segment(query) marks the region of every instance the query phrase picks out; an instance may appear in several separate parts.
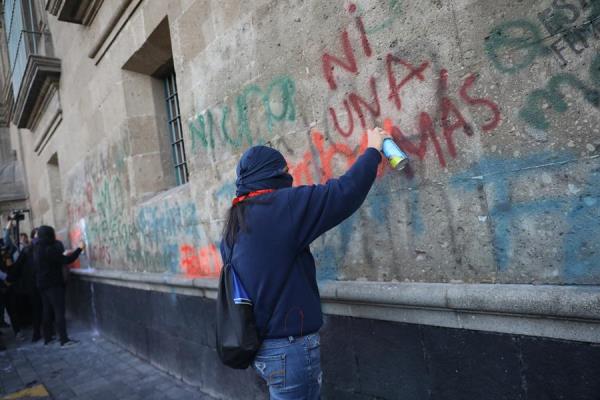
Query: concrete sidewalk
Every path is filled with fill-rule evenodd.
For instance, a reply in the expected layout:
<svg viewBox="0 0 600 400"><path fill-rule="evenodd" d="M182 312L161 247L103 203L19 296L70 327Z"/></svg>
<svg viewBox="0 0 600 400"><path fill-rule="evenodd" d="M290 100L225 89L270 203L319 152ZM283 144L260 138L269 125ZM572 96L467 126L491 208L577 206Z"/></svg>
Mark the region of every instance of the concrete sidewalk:
<svg viewBox="0 0 600 400"><path fill-rule="evenodd" d="M3 338L8 350L0 352L0 398L15 394L9 398L30 399L50 398L56 400L104 400L121 399L126 400L175 399L179 400L204 399L209 400L213 398L182 382L164 373L99 335L70 322L69 327L70 337L81 342L72 348L61 348L56 341L45 347L42 342L34 343L29 342L30 332L26 332L27 341L17 341L10 329L2 329ZM30 387L30 392L37 391L38 395L16 393ZM50 397L38 394L43 392L40 383L46 388Z"/></svg>

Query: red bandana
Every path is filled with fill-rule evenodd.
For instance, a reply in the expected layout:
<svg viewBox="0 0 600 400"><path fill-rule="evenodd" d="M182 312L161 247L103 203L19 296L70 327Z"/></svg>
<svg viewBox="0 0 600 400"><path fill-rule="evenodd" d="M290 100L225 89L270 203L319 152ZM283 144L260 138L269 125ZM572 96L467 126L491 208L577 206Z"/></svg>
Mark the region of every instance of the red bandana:
<svg viewBox="0 0 600 400"><path fill-rule="evenodd" d="M254 191L244 195L239 196L234 198L232 202L232 206L234 206L243 201L249 198L255 197L263 194L270 193L276 191L273 189L264 189L262 190Z"/></svg>

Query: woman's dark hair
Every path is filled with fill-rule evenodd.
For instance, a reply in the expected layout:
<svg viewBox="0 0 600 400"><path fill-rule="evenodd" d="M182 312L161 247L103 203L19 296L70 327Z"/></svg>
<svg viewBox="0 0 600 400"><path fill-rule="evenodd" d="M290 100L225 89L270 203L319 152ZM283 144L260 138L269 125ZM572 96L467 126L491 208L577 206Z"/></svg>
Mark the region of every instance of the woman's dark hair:
<svg viewBox="0 0 600 400"><path fill-rule="evenodd" d="M43 244L52 244L56 241L56 237L54 229L53 227L43 225L38 228L38 240Z"/></svg>
<svg viewBox="0 0 600 400"><path fill-rule="evenodd" d="M233 206L228 210L222 236L227 246L231 248L237 239L237 235L241 232L248 231L250 227L246 224L245 215L247 207L252 204L271 204L271 200L260 199L261 196L258 198L247 199Z"/></svg>
<svg viewBox="0 0 600 400"><path fill-rule="evenodd" d="M56 247L54 245L56 242L56 237L55 232L53 227L43 225L38 228L37 233L38 240L34 247L34 259L36 263L41 262L49 257L52 257L56 251Z"/></svg>
<svg viewBox="0 0 600 400"><path fill-rule="evenodd" d="M246 230L245 217L245 210L248 204L243 202L237 204L232 206L228 211L226 216L226 220L223 231L223 238L228 247L232 247L236 239L239 232Z"/></svg>

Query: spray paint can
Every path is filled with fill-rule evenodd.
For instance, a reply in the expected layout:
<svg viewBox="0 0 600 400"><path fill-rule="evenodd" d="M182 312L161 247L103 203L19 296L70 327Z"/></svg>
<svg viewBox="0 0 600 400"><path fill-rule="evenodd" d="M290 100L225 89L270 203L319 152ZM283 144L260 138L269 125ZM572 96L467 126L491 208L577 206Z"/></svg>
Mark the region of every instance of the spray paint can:
<svg viewBox="0 0 600 400"><path fill-rule="evenodd" d="M383 153L389 161L392 168L397 170L401 170L405 167L408 162L408 158L406 154L402 151L392 138L386 138L383 140L382 151Z"/></svg>

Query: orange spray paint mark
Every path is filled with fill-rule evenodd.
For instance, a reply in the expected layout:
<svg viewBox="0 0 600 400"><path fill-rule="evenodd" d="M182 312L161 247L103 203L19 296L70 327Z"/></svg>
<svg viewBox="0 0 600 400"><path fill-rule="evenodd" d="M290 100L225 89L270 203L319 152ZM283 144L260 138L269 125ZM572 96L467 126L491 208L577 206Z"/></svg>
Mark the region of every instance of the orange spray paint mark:
<svg viewBox="0 0 600 400"><path fill-rule="evenodd" d="M334 156L339 155L346 159L347 167L350 167L356 159L356 154L349 146L339 143L331 143L327 149L325 147L325 140L324 135L317 131L312 131L312 137L313 143L318 152L321 163L321 183L325 183L329 179L333 178L333 169L332 161Z"/></svg>
<svg viewBox="0 0 600 400"><path fill-rule="evenodd" d="M304 155L303 159L296 164L288 162L289 172L293 177L294 183L295 186L302 185L310 185L314 184L313 176L310 168L312 161L312 155L308 150Z"/></svg>
<svg viewBox="0 0 600 400"><path fill-rule="evenodd" d="M183 273L190 278L210 278L219 276L222 266L220 254L216 246L213 244L200 248L199 249L189 244L180 245L180 266Z"/></svg>

